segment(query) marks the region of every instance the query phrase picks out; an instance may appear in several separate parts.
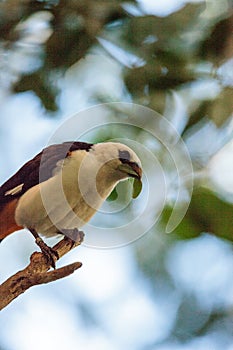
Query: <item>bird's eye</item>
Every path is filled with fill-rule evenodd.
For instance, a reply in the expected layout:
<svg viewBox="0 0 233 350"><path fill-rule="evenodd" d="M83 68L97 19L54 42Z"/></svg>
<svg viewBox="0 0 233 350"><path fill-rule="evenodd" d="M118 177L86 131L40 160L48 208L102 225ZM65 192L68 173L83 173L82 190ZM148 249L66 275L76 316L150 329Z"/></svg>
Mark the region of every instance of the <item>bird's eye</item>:
<svg viewBox="0 0 233 350"><path fill-rule="evenodd" d="M119 151L119 158L122 162L129 161L130 161L130 153L128 151L124 150L125 151Z"/></svg>

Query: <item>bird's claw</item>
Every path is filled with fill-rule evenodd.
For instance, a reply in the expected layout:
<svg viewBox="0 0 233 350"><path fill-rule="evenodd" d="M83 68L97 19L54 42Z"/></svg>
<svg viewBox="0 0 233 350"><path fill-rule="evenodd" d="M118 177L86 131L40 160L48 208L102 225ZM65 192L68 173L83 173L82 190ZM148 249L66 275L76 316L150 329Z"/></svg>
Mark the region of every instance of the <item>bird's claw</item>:
<svg viewBox="0 0 233 350"><path fill-rule="evenodd" d="M59 258L59 255L57 251L50 247L39 237L36 238L36 243L40 248L42 252L46 258L49 264L55 269L56 269L56 262Z"/></svg>
<svg viewBox="0 0 233 350"><path fill-rule="evenodd" d="M71 240L75 243L82 243L82 242L84 238L84 232L82 231L80 231L76 228L72 229L64 229L62 230L62 234L66 236L65 237Z"/></svg>

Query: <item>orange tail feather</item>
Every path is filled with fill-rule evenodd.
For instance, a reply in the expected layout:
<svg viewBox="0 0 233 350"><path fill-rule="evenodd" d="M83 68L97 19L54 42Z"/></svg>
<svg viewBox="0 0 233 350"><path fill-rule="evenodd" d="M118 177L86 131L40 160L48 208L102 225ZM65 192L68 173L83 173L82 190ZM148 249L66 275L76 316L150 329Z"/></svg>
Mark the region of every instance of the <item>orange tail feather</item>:
<svg viewBox="0 0 233 350"><path fill-rule="evenodd" d="M14 218L15 210L17 205L18 199L16 198L6 203L1 207L0 208L0 241L15 231L22 229L22 227L18 226L15 221L15 216Z"/></svg>

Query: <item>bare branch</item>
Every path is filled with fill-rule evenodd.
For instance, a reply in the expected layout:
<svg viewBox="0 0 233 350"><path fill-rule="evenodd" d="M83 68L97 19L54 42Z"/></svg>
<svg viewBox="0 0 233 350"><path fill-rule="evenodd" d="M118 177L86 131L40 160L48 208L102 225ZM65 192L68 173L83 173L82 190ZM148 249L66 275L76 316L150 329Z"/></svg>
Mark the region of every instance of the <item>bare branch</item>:
<svg viewBox="0 0 233 350"><path fill-rule="evenodd" d="M82 266L81 262L76 262L60 268L50 271L51 266L44 254L40 252L34 252L30 258L30 264L24 269L18 272L9 278L4 282L0 286L0 311L4 308L9 304L16 298L23 293L32 286L51 282L65 277L70 275L76 270ZM74 248L81 244L84 236L82 232L80 233L79 239L75 242L70 239L66 237L55 245L53 248L58 254L59 258L60 258Z"/></svg>

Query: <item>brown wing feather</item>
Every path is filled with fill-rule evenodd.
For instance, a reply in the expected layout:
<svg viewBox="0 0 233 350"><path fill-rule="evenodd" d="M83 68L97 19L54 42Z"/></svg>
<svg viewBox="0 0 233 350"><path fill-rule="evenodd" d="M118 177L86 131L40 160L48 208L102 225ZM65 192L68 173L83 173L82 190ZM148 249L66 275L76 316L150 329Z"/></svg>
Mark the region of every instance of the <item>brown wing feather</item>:
<svg viewBox="0 0 233 350"><path fill-rule="evenodd" d="M24 193L30 188L40 183L45 181L53 176L53 172L58 162L59 161L66 158L70 152L78 150L86 150L87 152L92 148L92 144L81 142L64 142L66 143L53 145L49 146L43 150L32 159L26 163L9 179L0 187L0 205L14 198L20 197ZM13 195L6 195L7 192L20 185L23 184L22 189L20 192Z"/></svg>

